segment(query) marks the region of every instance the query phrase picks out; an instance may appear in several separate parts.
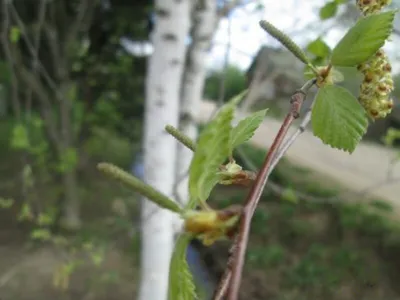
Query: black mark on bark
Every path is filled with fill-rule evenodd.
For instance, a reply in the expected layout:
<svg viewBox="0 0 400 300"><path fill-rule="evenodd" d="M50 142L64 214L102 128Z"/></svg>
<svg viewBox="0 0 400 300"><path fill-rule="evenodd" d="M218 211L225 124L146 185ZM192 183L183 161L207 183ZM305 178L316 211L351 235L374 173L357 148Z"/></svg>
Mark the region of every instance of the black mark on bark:
<svg viewBox="0 0 400 300"><path fill-rule="evenodd" d="M189 123L194 121L194 120L193 116L189 113L188 112L184 112L180 114L180 121L185 124Z"/></svg>
<svg viewBox="0 0 400 300"><path fill-rule="evenodd" d="M172 59L170 62L171 66L175 66L180 65L180 60L178 59Z"/></svg>
<svg viewBox="0 0 400 300"><path fill-rule="evenodd" d="M170 12L168 10L161 8L156 8L155 11L157 16L161 18L166 18L170 16Z"/></svg>
<svg viewBox="0 0 400 300"><path fill-rule="evenodd" d="M167 33L163 35L163 39L167 41L176 42L177 42L178 39L177 38L175 34L169 33Z"/></svg>
<svg viewBox="0 0 400 300"><path fill-rule="evenodd" d="M164 101L162 101L161 99L156 101L156 106L160 108L164 107Z"/></svg>

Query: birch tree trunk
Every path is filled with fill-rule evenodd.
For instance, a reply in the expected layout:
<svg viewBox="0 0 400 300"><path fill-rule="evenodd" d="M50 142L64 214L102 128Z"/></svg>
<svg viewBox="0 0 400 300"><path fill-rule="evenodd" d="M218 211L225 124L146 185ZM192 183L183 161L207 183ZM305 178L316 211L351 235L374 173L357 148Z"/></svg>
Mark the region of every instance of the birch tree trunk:
<svg viewBox="0 0 400 300"><path fill-rule="evenodd" d="M189 32L190 20L190 0L155 0L156 22L152 39L154 48L154 52L149 61L146 83L145 123L144 142L144 166L145 170L144 181L168 196L172 196L175 177L177 142L165 132L164 128L167 123L177 127L179 116L179 103L181 82L184 65L185 51L185 42ZM141 281L138 300L167 300L169 270L170 260L174 244L173 233L173 221L176 217L166 210L160 208L144 198L142 205L142 224Z"/></svg>
<svg viewBox="0 0 400 300"><path fill-rule="evenodd" d="M198 131L196 121L196 115L199 110L199 106L202 99L204 85L206 73L206 60L213 35L216 29L215 24L217 24L217 1L213 0L198 1L194 11L192 33L191 31L192 42L188 49L186 57L186 67L182 83L181 100L181 106L179 127L182 132L193 140L197 140ZM185 204L188 200L188 178L187 174L193 153L181 144L179 144L177 154L177 169L176 173L177 183L177 198Z"/></svg>

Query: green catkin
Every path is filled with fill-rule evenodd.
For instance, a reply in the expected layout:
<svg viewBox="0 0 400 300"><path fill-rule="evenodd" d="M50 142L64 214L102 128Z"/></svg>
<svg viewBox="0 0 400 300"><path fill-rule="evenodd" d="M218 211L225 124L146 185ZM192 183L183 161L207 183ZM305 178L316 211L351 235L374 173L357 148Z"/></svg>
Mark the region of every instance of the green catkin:
<svg viewBox="0 0 400 300"><path fill-rule="evenodd" d="M116 166L112 164L108 163L99 163L97 166L98 169L109 176L114 178L120 182L130 187L135 191L139 193L147 198L159 206L166 209L179 214L183 214L183 209L175 202L160 192L151 187L140 180Z"/></svg>
<svg viewBox="0 0 400 300"><path fill-rule="evenodd" d="M180 142L189 149L193 151L193 153L196 149L196 145L195 144L191 139L186 136L176 128L171 125L166 125L165 130Z"/></svg>
<svg viewBox="0 0 400 300"><path fill-rule="evenodd" d="M368 60L358 66L358 70L364 75L363 81L360 87L360 91L359 100L361 104L372 119L384 118L392 111L393 105L393 101L390 96L390 95L394 88L393 79L391 73L392 68L387 56L384 51L381 49ZM364 16L366 16L380 12L383 7L390 4L391 0L357 0L357 5Z"/></svg>
<svg viewBox="0 0 400 300"><path fill-rule="evenodd" d="M308 58L302 49L301 49L293 42L291 38L270 23L264 20L263 20L259 22L260 26L273 37L276 39L305 64L311 64L310 60Z"/></svg>
<svg viewBox="0 0 400 300"><path fill-rule="evenodd" d="M391 2L391 0L357 0L357 5L360 10L364 15L368 15L376 13L381 11L383 7L384 7L390 4Z"/></svg>

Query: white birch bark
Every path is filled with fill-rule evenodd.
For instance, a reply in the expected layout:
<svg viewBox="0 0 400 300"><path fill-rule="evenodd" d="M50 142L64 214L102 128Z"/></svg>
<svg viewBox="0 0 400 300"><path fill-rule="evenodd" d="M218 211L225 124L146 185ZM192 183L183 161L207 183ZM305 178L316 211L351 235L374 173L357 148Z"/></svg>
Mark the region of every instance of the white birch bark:
<svg viewBox="0 0 400 300"><path fill-rule="evenodd" d="M197 139L198 132L196 119L202 99L206 73L206 61L212 38L216 29L217 15L217 1L213 0L204 0L202 1L197 1L197 5L194 9L193 23L191 35L192 37L192 42L188 49L186 57L186 67L182 83L180 120L179 127L182 132L193 140ZM177 169L176 173L177 183L177 198L185 204L188 200L188 178L187 174L193 154L191 151L181 144L179 144L177 154Z"/></svg>
<svg viewBox="0 0 400 300"><path fill-rule="evenodd" d="M190 22L190 0L155 0L156 22L152 39L154 48L153 54L149 60L148 71L146 81L146 92L144 146L144 165L145 171L144 178L145 182L153 186L168 196L172 196L175 178L176 158L176 150L177 142L163 130L166 124L170 124L174 126L178 126L180 89L185 57L185 42L189 32ZM168 211L159 208L144 198L142 209L142 222L141 281L138 300L167 300L169 270L170 260L174 244L173 235L173 220L175 216Z"/></svg>

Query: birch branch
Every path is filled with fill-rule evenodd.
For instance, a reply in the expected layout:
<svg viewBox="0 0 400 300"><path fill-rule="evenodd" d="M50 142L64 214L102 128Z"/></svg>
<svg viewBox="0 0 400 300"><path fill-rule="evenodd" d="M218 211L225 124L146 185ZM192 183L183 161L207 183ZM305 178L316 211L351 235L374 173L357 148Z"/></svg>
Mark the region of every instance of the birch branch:
<svg viewBox="0 0 400 300"><path fill-rule="evenodd" d="M221 299L226 295L228 300L237 300L241 281L242 272L248 241L251 220L266 184L268 179L273 161L293 121L298 118L300 109L305 99L308 90L315 84L315 80L310 80L298 91L293 94L291 101L292 105L290 110L283 122L281 127L275 138L273 143L269 150L262 167L256 179L246 200L245 205L239 226L239 230L234 242L230 250L231 252L227 268L214 295L214 300Z"/></svg>

